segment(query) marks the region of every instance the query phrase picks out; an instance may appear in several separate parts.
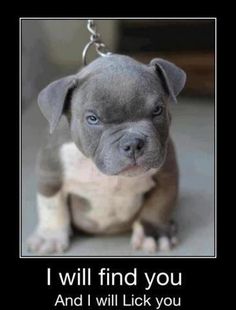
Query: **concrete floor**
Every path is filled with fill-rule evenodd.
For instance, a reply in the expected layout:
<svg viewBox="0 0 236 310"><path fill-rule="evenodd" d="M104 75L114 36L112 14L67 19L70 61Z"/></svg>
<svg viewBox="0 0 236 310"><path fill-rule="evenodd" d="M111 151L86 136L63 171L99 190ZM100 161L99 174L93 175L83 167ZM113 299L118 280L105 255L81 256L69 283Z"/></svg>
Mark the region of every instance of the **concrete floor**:
<svg viewBox="0 0 236 310"><path fill-rule="evenodd" d="M214 137L214 104L211 100L180 98L179 104L172 107L173 113L173 118L171 131L176 145L180 168L180 195L179 204L174 217L178 223L179 229L179 245L169 252L157 252L153 256L214 256ZM48 127L40 112L36 103L34 103L23 112L22 119L22 256L33 256L26 250L25 240L33 230L37 222L36 207L36 182L34 166L36 154L43 137L45 131ZM148 254L140 251L136 252L131 249L129 242L130 235L124 235L95 237L87 236L79 236L73 239L70 249L63 256L145 256Z"/></svg>

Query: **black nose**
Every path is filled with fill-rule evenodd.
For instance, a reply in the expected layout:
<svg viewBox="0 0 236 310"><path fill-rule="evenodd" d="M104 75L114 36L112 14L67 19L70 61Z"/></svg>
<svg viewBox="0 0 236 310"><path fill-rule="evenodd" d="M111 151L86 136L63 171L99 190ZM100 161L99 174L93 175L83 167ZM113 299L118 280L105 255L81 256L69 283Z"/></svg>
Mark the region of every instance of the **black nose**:
<svg viewBox="0 0 236 310"><path fill-rule="evenodd" d="M144 139L138 138L131 138L127 139L123 139L123 141L121 141L120 146L122 153L126 156L131 158L132 157L136 158L142 155L145 143Z"/></svg>

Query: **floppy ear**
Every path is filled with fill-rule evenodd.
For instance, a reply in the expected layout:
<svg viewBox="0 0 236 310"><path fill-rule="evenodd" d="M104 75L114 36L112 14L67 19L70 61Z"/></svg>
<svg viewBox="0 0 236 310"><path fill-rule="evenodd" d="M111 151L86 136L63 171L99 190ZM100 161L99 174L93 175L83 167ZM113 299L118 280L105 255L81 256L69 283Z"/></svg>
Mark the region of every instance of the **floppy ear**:
<svg viewBox="0 0 236 310"><path fill-rule="evenodd" d="M38 97L38 103L41 111L44 116L48 121L50 126L50 135L54 131L63 113L66 101L68 97L69 92L75 88L77 84L76 76L71 75L53 82L41 91Z"/></svg>
<svg viewBox="0 0 236 310"><path fill-rule="evenodd" d="M184 86L186 81L186 73L181 69L174 64L170 62L160 58L154 58L150 63L151 66L153 66L156 72L160 78L163 84L163 86L165 90L173 101L173 102L177 102L176 98L179 93L180 93Z"/></svg>

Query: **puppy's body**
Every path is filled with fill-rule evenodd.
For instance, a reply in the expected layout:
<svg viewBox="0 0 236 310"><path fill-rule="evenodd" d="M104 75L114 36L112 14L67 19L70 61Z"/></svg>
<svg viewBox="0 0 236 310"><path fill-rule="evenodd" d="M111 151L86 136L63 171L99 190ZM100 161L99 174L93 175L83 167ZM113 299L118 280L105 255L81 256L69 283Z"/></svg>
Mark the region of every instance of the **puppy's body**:
<svg viewBox="0 0 236 310"><path fill-rule="evenodd" d="M76 147L73 143L62 145L60 152L64 168L64 184L62 189L65 194L74 194L70 201L72 209L72 220L75 225L89 233L104 233L119 232L128 228L139 212L143 201L143 194L150 190L155 184L152 178L157 169L152 169L142 175L137 176L132 178L128 178L124 176L108 176L101 173L91 160L87 159Z"/></svg>
<svg viewBox="0 0 236 310"><path fill-rule="evenodd" d="M178 171L173 144L168 134L170 119L167 98L176 95L184 83L180 79L182 72L178 73L179 89L173 92L174 86L169 91L169 95L165 93L170 86L170 79L165 86L165 71L163 79L157 78L153 70L125 56L114 55L104 59L99 59L76 75L54 83L41 96L41 109L48 120L52 131L58 126L41 151L38 160L38 192L39 226L29 242L31 250L43 253L63 250L68 247L70 226L71 222L80 229L90 233L115 233L133 228L132 244L136 248L155 250L158 243L161 248L168 248L173 240L173 228L170 223L171 212L176 202L178 186ZM155 113L155 120L150 112L157 103L162 106L162 113ZM166 72L173 69L167 66Z"/></svg>

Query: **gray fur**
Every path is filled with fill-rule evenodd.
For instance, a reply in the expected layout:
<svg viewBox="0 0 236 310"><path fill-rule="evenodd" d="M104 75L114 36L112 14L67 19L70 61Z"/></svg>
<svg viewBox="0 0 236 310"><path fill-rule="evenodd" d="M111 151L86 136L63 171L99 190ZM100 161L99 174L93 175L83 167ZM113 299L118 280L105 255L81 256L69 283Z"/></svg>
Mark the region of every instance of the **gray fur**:
<svg viewBox="0 0 236 310"><path fill-rule="evenodd" d="M54 82L50 84L44 89L40 93L38 97L38 103L41 110L44 116L48 121L50 125L50 134L54 131L63 113L68 93L71 89L75 88L76 84L76 79L73 75L61 79Z"/></svg>
<svg viewBox="0 0 236 310"><path fill-rule="evenodd" d="M50 124L50 132L54 131L63 113L67 116L72 139L85 156L91 158L103 173L111 175L119 174L126 166L136 164L143 166L146 170L161 166L166 156L166 148L170 122L169 101L176 100L176 97L183 88L186 78L184 71L168 61L161 59L153 59L149 65L142 64L127 56L113 54L108 57L100 57L91 63L76 74L63 78L48 85L39 95L38 101L40 108ZM126 156L123 145L135 140L141 139L144 145L142 151L138 156ZM100 125L92 126L86 122L86 113L94 112L101 120ZM162 105L163 113L159 116L152 118L152 111L157 104ZM53 158L51 167L55 166ZM48 152L44 151L46 158Z"/></svg>
<svg viewBox="0 0 236 310"><path fill-rule="evenodd" d="M127 166L136 162L148 169L161 166L166 155L166 145L170 120L168 110L168 99L174 100L184 86L186 75L182 70L170 62L160 59L155 59L148 65L142 64L126 56L112 55L108 57L100 57L84 68L79 73L61 79L50 84L39 95L38 101L40 108L50 124L50 133L54 131L65 109L65 103L70 112L70 128L72 138L81 151L95 162L97 166L103 173L112 175L120 173ZM122 156L118 144L127 139L134 140L141 137L145 140L144 155L136 159ZM98 126L91 126L86 123L86 111L95 111L103 122ZM164 110L161 116L153 119L151 114L156 104L160 104ZM157 65L161 71L156 70ZM66 98L70 101L66 103Z"/></svg>
<svg viewBox="0 0 236 310"><path fill-rule="evenodd" d="M150 65L155 67L157 73L159 72L161 78L163 78L163 81L166 87L170 97L173 101L175 103L177 102L176 98L183 88L186 82L186 73L181 69L172 63L168 61L158 58L154 59L150 62Z"/></svg>
<svg viewBox="0 0 236 310"><path fill-rule="evenodd" d="M38 189L40 194L47 197L54 196L60 189L63 184L63 165L59 152L64 143L72 141L85 156L93 161L102 173L108 175L126 175L127 168L134 167L142 169L137 171L147 171L153 168L157 168L158 174L155 188L145 196L145 207L136 214L134 219L129 218L126 223L128 228L137 219L141 220L141 224L147 227L156 223L159 228L169 222L169 217L176 200L178 188L178 181L177 164L171 140L169 136L170 117L169 106L170 102L176 102L176 97L184 87L186 76L182 70L170 62L160 59L154 59L149 65L145 65L129 57L114 54L107 57L100 57L74 75L63 78L50 84L39 94L38 103L43 114L49 122L51 136L43 148L38 158ZM84 208L89 210L89 202L81 201L80 197L71 196L72 223L79 224L80 228L92 226L88 229L92 232L98 232L97 224L84 221L80 215ZM40 232L36 232L30 247L34 249L41 237ZM68 236L62 228L62 246ZM107 232L116 231L117 226L112 223L112 227L107 228ZM131 169L129 176L135 176L135 171ZM77 214L77 222L73 221L73 214ZM91 123L91 114L95 119L95 123ZM55 239L48 241L53 246ZM47 233L44 232L44 237L47 242ZM158 234L163 230L157 230ZM75 174L80 172L75 170Z"/></svg>
<svg viewBox="0 0 236 310"><path fill-rule="evenodd" d="M59 154L59 150L62 145L67 142L71 142L71 137L68 124L66 117L62 115L60 122L58 126L52 135L48 135L44 144L41 148L38 154L36 163L36 167L38 188L39 193L45 196L53 196L61 188L63 181L63 176L62 165Z"/></svg>

